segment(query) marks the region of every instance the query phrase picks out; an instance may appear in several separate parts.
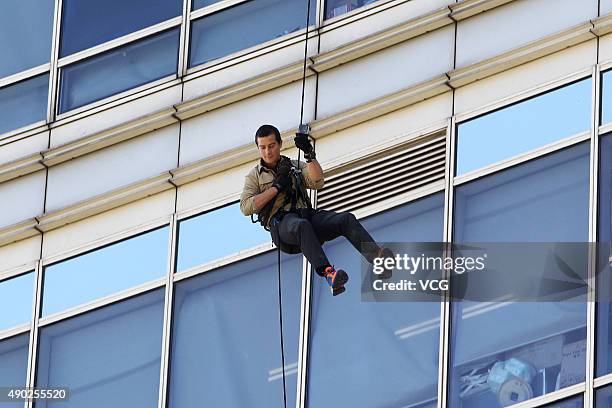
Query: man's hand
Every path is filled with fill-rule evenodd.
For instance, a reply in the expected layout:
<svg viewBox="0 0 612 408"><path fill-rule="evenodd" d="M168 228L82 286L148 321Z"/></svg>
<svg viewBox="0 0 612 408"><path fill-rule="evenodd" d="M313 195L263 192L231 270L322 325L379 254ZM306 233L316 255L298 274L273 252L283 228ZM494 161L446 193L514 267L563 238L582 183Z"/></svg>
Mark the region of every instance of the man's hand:
<svg viewBox="0 0 612 408"><path fill-rule="evenodd" d="M304 157L308 163L317 158L312 144L309 139L308 134L304 133L296 133L294 140L296 147L304 152Z"/></svg>
<svg viewBox="0 0 612 408"><path fill-rule="evenodd" d="M291 189L291 179L289 175L287 174L278 174L275 178L273 182L272 186L277 188L278 192L280 193Z"/></svg>

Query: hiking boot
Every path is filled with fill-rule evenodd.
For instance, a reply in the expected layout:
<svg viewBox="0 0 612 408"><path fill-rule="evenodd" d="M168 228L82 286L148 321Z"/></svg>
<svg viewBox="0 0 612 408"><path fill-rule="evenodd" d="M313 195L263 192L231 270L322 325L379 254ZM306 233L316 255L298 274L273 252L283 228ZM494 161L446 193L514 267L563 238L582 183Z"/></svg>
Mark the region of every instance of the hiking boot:
<svg viewBox="0 0 612 408"><path fill-rule="evenodd" d="M377 257L378 258L394 258L395 256L391 250L387 248L381 247L378 252ZM395 268L384 268L383 272L377 276L381 279L389 279L392 277L393 269Z"/></svg>
<svg viewBox="0 0 612 408"><path fill-rule="evenodd" d="M330 287L331 292L334 297L346 291L344 286L348 280L348 275L343 269L335 270L332 266L328 266L324 272L324 276L327 282Z"/></svg>

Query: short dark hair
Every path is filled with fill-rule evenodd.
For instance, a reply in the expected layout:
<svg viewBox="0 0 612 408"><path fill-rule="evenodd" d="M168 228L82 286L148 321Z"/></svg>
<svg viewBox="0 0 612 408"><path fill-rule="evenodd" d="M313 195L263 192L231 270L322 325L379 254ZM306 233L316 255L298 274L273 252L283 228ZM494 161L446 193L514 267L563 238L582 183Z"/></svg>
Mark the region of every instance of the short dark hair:
<svg viewBox="0 0 612 408"><path fill-rule="evenodd" d="M262 137L266 137L272 135L272 133L275 137L276 141L280 144L282 144L282 140L279 131L275 126L266 124L259 127L255 134L255 143L257 147L258 145L258 138Z"/></svg>

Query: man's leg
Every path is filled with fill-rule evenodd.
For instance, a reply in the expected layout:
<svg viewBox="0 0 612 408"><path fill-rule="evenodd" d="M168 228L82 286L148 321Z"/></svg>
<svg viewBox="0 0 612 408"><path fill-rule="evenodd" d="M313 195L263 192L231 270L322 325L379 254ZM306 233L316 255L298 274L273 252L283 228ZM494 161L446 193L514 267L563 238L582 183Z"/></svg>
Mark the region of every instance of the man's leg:
<svg viewBox="0 0 612 408"><path fill-rule="evenodd" d="M324 241L329 241L334 239L339 236L343 236L347 238L352 245L360 252L369 263L372 263L374 258L379 257L380 249L372 237L351 212L337 212L325 210L319 210L312 216L311 221L317 235Z"/></svg>
<svg viewBox="0 0 612 408"><path fill-rule="evenodd" d="M348 280L348 276L345 271L341 270L336 271L331 265L324 252L321 247L321 243L317 237L310 221L306 219L301 218L294 214L287 214L283 218L278 228L279 237L281 241L291 245L298 245L304 255L315 270L317 274L326 279L331 289L332 294L335 296L345 291L344 285Z"/></svg>

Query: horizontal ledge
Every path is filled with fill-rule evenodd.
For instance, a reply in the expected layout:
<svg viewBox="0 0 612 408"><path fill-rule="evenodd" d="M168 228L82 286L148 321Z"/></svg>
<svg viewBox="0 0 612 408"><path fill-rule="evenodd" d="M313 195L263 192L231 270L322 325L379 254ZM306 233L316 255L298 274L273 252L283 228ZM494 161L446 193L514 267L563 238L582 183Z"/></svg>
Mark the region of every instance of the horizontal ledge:
<svg viewBox="0 0 612 408"><path fill-rule="evenodd" d="M26 175L44 169L45 167L42 162L43 157L41 153L35 153L35 154L7 163L4 165L0 166L0 183Z"/></svg>
<svg viewBox="0 0 612 408"><path fill-rule="evenodd" d="M451 18L457 21L463 20L465 19L489 10L506 4L515 0L467 0L459 3L449 5L451 12Z"/></svg>
<svg viewBox="0 0 612 408"><path fill-rule="evenodd" d="M612 32L612 14L609 14L592 20L593 28L592 30L594 34L598 36L602 36Z"/></svg>
<svg viewBox="0 0 612 408"><path fill-rule="evenodd" d="M526 63L554 53L566 48L576 45L596 37L591 31L593 26L590 21L564 31L559 32L539 40L535 41L492 58L471 65L466 67L454 70L448 73L450 86L457 88Z"/></svg>
<svg viewBox="0 0 612 408"><path fill-rule="evenodd" d="M40 230L37 230L38 223L35 217L27 220L11 225L0 230L0 246L8 245L8 244L29 238L40 234Z"/></svg>

